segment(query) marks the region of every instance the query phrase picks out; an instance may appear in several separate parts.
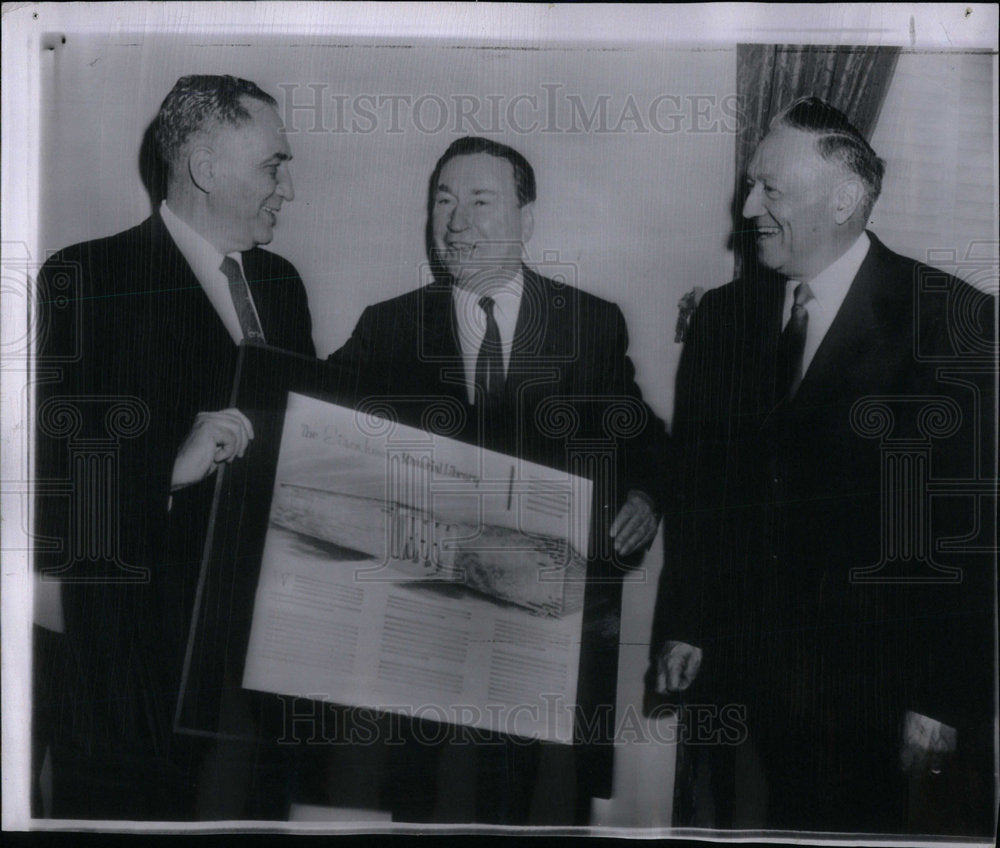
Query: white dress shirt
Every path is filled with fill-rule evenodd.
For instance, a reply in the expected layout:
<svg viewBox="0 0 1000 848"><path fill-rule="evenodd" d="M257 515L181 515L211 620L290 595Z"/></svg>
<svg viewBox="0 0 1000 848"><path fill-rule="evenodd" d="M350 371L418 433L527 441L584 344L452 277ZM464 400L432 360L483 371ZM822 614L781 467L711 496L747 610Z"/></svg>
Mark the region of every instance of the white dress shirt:
<svg viewBox="0 0 1000 848"><path fill-rule="evenodd" d="M813 296L805 305L809 317L801 371L804 376L843 303L847 293L870 248L870 238L863 232L847 251L807 284ZM790 317L794 299L794 292L799 283L795 280L789 280L786 284L782 326L786 325Z"/></svg>
<svg viewBox="0 0 1000 848"><path fill-rule="evenodd" d="M493 312L500 334L504 373L508 371L518 315L524 287L523 273L519 270L514 277L497 281L481 292L474 293L457 285L452 286L453 301L460 346L463 359L467 396L470 404L474 404L476 366L480 350L486 331L486 313L479 304L480 297L487 296L494 300Z"/></svg>
<svg viewBox="0 0 1000 848"><path fill-rule="evenodd" d="M161 217L170 235L194 273L214 309L235 343L239 344L243 339L243 333L230 290L228 281L221 268L224 257L218 250L172 211L164 200L160 207ZM241 253L236 252L228 254L237 262L243 274ZM250 299L256 315L256 307L250 294Z"/></svg>

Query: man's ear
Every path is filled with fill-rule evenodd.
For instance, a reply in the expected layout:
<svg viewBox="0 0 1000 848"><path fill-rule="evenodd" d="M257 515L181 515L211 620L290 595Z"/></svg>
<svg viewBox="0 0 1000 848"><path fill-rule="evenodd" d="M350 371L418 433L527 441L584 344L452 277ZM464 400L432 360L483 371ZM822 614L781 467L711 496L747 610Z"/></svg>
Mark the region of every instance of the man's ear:
<svg viewBox="0 0 1000 848"><path fill-rule="evenodd" d="M206 193L210 193L214 189L215 177L215 162L214 153L210 147L200 145L195 147L190 151L187 162L189 175L195 186Z"/></svg>
<svg viewBox="0 0 1000 848"><path fill-rule="evenodd" d="M833 192L833 211L836 224L841 225L849 221L860 207L865 196L865 187L859 178L849 178L838 183Z"/></svg>
<svg viewBox="0 0 1000 848"><path fill-rule="evenodd" d="M532 237L534 226L533 203L528 203L520 208L521 224L521 240L522 244L526 244Z"/></svg>

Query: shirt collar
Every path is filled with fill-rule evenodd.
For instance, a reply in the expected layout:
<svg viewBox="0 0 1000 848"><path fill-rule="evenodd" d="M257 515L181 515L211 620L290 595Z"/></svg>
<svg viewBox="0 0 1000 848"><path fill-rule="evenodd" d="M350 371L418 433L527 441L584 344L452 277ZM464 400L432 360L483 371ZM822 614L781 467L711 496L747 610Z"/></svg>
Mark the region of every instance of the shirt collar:
<svg viewBox="0 0 1000 848"><path fill-rule="evenodd" d="M486 333L486 321L483 309L478 305L482 296L490 296L494 302L493 313L500 336L502 356L505 370L509 370L518 315L524 287L523 269L519 269L512 278L498 278L482 292L472 292L453 284L451 288L454 313L459 346L462 356L466 382L467 397L470 404L474 403L475 391L475 371L478 355Z"/></svg>
<svg viewBox="0 0 1000 848"><path fill-rule="evenodd" d="M863 232L847 251L808 283L812 297L804 304L809 316L807 333L802 356L803 375L807 372L814 357L831 327L868 252L871 243L867 233ZM786 285L782 325L786 325L790 317L794 301L794 293L799 282L791 278Z"/></svg>
<svg viewBox="0 0 1000 848"><path fill-rule="evenodd" d="M835 315L839 309L870 248L870 239L864 230L847 250L808 283L809 289L819 308L831 315ZM794 292L795 285L788 285L788 291Z"/></svg>
<svg viewBox="0 0 1000 848"><path fill-rule="evenodd" d="M185 221L172 211L165 200L160 204L160 215L171 237L203 286L213 283L218 283L220 279L225 283L225 277L221 270L221 266L224 256L213 245L197 232ZM236 260L242 270L242 257L238 251L228 255Z"/></svg>
<svg viewBox="0 0 1000 848"><path fill-rule="evenodd" d="M480 299L484 296L492 297L494 304L494 314L502 340L507 346L512 342L524 286L523 270L518 270L512 278L499 278L483 291L474 292L453 284L451 288L456 315L461 335L466 337L465 328L480 328L480 332L473 332L473 336L478 338L474 348L477 352L485 329L483 311L479 305Z"/></svg>

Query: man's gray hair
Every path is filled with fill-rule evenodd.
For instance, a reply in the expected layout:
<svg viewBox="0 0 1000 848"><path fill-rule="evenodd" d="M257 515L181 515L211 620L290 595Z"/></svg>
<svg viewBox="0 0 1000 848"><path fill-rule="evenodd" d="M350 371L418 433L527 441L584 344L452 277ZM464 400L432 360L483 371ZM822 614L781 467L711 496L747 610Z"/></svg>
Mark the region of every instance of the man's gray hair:
<svg viewBox="0 0 1000 848"><path fill-rule="evenodd" d="M251 121L251 115L243 103L242 98L249 98L276 107L278 102L253 82L228 75L188 75L179 79L162 103L154 125L154 136L158 153L172 173L187 142L192 136L213 122L238 126Z"/></svg>
<svg viewBox="0 0 1000 848"><path fill-rule="evenodd" d="M866 197L862 208L866 221L880 193L886 164L875 152L864 137L843 113L822 99L814 97L805 97L796 101L778 115L772 123L772 127L783 125L816 135L816 150L824 160L833 162L860 178L865 187Z"/></svg>

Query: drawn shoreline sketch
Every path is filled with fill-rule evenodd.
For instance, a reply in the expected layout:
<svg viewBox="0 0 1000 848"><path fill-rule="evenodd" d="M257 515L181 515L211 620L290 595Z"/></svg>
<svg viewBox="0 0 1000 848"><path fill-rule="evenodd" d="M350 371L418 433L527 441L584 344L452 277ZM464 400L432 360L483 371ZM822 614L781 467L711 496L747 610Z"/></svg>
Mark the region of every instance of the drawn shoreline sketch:
<svg viewBox="0 0 1000 848"><path fill-rule="evenodd" d="M533 537L492 524L481 527L443 522L430 513L402 504L286 483L279 484L271 519L273 524L343 547L365 553L376 561L385 562L402 573L455 583L545 615L559 616L582 609L586 560L565 541L551 536ZM558 571L564 579L552 577Z"/></svg>
<svg viewBox="0 0 1000 848"><path fill-rule="evenodd" d="M401 425L361 417L354 410L290 392L285 416L268 533L265 541L243 683L246 688L287 695L303 695L348 706L403 711L423 703L439 706L446 721L563 743L572 742L586 572L585 544L591 497L590 480Z"/></svg>

